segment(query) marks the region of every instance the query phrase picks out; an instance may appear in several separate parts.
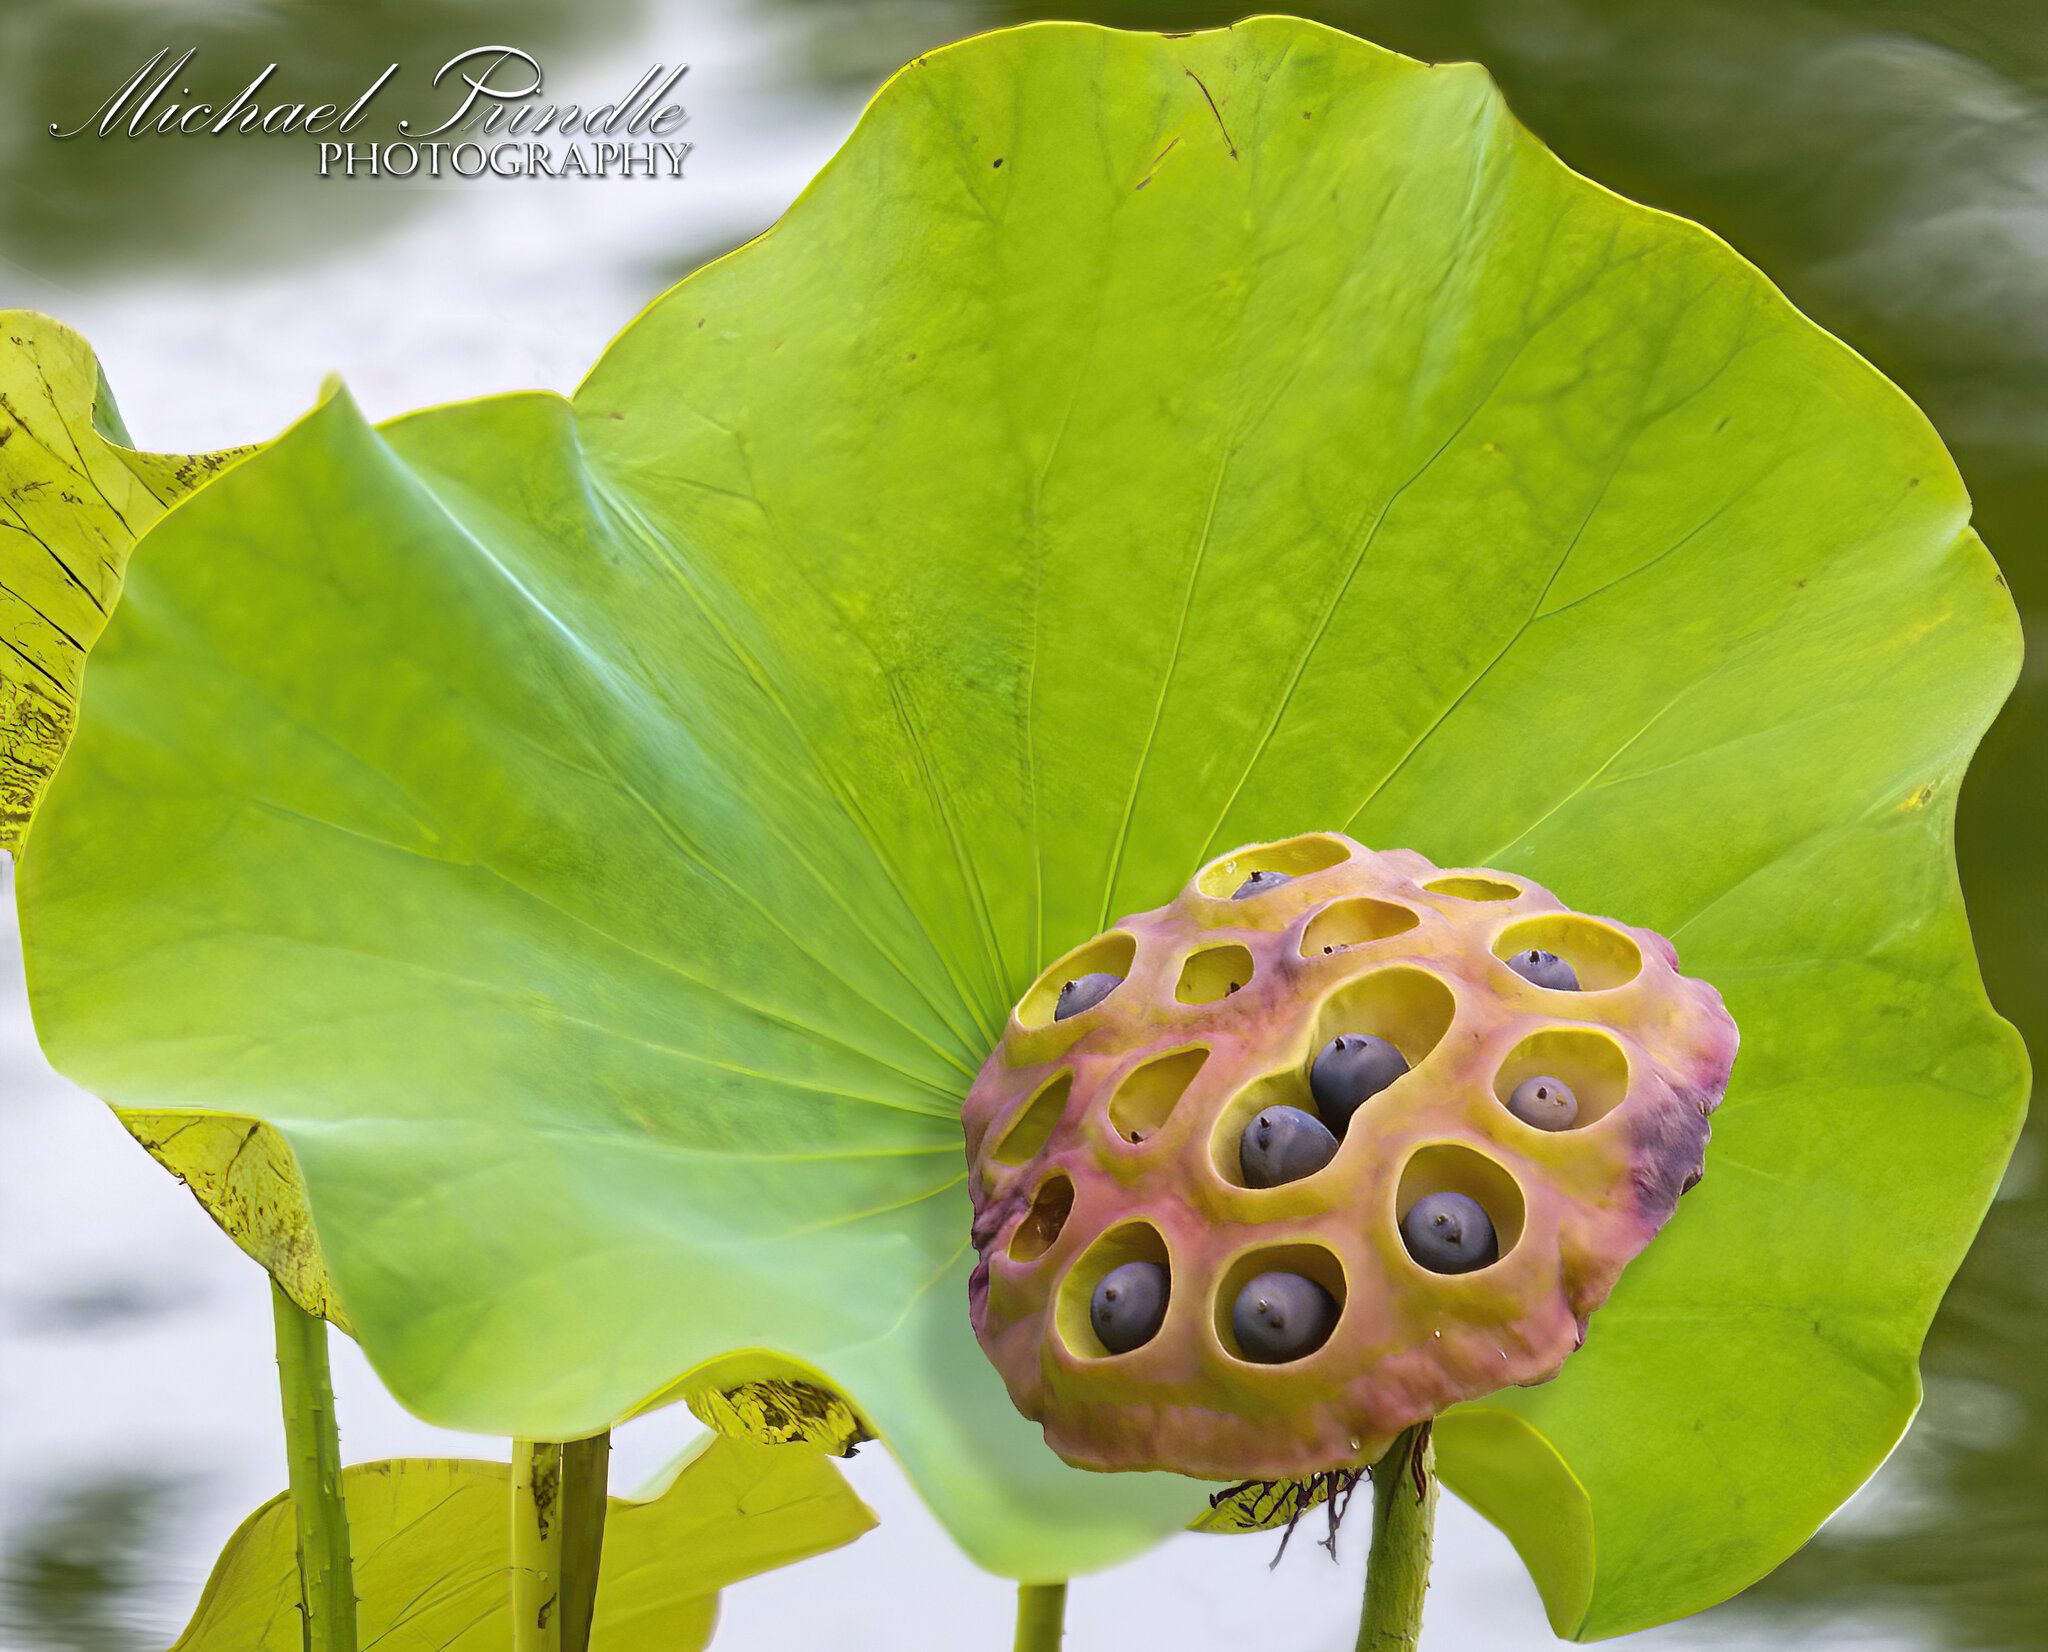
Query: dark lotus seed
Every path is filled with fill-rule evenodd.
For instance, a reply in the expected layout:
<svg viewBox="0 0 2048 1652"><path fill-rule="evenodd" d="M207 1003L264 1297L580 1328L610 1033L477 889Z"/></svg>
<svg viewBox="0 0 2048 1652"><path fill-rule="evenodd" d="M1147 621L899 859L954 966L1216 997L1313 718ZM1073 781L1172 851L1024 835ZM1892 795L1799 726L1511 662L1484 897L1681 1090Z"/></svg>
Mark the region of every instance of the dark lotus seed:
<svg viewBox="0 0 2048 1652"><path fill-rule="evenodd" d="M1309 1075L1310 1089L1320 1114L1334 1132L1341 1137L1358 1107L1410 1070L1407 1061L1392 1043L1373 1034L1341 1034L1326 1044L1313 1061Z"/></svg>
<svg viewBox="0 0 2048 1652"><path fill-rule="evenodd" d="M1275 1271L1257 1275L1242 1288L1232 1308L1232 1327L1243 1356L1258 1363L1282 1363L1302 1358L1321 1346L1328 1338L1338 1318L1338 1306L1328 1291L1314 1281L1295 1273Z"/></svg>
<svg viewBox="0 0 2048 1652"><path fill-rule="evenodd" d="M1579 981L1572 966L1553 952L1532 948L1517 953L1505 960L1510 968L1534 985L1554 990L1579 991Z"/></svg>
<svg viewBox="0 0 2048 1652"><path fill-rule="evenodd" d="M1115 1266L1095 1287L1090 1304L1091 1323L1098 1338L1111 1354L1125 1353L1150 1341L1158 1333L1166 1310L1169 1287L1167 1270L1156 1262L1138 1260Z"/></svg>
<svg viewBox="0 0 2048 1652"><path fill-rule="evenodd" d="M1260 1111L1245 1128L1240 1141L1240 1163L1246 1185L1257 1188L1276 1186L1306 1177L1326 1166L1337 1151L1337 1140L1321 1121L1303 1109L1290 1106L1273 1106Z"/></svg>
<svg viewBox="0 0 2048 1652"><path fill-rule="evenodd" d="M1575 1125L1579 1112L1579 1105L1572 1088L1553 1076L1537 1075L1523 1079L1512 1092L1507 1104L1510 1112L1526 1123L1545 1131L1561 1131Z"/></svg>
<svg viewBox="0 0 2048 1652"><path fill-rule="evenodd" d="M1253 871L1232 895L1232 900L1243 900L1280 886L1292 881L1292 877L1282 872L1269 870Z"/></svg>
<svg viewBox="0 0 2048 1652"><path fill-rule="evenodd" d="M1498 1246L1492 1222L1478 1202L1461 1192L1436 1192L1419 1199L1401 1219L1401 1233L1410 1255L1424 1267L1442 1274L1460 1274L1490 1265L1499 1257Z"/></svg>
<svg viewBox="0 0 2048 1652"><path fill-rule="evenodd" d="M1111 994L1122 982L1122 977L1106 972L1087 973L1062 985L1053 1013L1053 1021L1061 1021L1092 1008Z"/></svg>

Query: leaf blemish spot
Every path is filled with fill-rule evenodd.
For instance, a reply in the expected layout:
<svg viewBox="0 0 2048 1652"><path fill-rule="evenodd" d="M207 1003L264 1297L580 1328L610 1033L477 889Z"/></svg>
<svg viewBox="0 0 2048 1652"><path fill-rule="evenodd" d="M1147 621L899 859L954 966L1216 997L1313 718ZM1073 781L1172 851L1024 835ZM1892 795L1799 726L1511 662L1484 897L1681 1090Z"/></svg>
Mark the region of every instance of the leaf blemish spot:
<svg viewBox="0 0 2048 1652"><path fill-rule="evenodd" d="M1204 81L1191 69L1183 69L1186 76L1195 82L1215 119L1231 158L1236 161L1239 157L1239 151L1230 134L1217 102Z"/></svg>

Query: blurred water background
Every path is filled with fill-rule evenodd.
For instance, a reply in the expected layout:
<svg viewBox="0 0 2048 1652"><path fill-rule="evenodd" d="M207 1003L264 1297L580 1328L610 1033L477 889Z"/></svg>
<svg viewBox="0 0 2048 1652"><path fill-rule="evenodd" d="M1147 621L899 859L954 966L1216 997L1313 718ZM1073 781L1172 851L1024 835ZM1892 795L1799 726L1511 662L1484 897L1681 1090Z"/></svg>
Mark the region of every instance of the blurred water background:
<svg viewBox="0 0 2048 1652"><path fill-rule="evenodd" d="M265 437L302 411L337 370L373 416L518 386L570 389L609 338L660 288L767 225L842 138L878 79L921 48L1043 10L998 0L0 0L0 304L53 312L91 337L143 446L190 451ZM1922 402L1955 452L2035 640L2048 590L2048 26L2036 0L1336 0L1301 9L1419 56L1485 61L1522 117L1575 166L1623 192L1709 223ZM262 1277L93 1102L46 1071L29 1029L7 863L0 860L0 1649L141 1652L172 1641L227 1533L284 1482ZM2048 1206L2034 1126L1927 1345L1927 1405L1901 1449L1843 1515L1777 1574L1728 1607L1629 1644L1701 1652L1792 1646L1879 1652L2027 1652L2048 1640ZM50 142L47 122L80 120L159 46L197 46L210 86L237 86L273 58L290 87L353 92L394 59L417 76L463 48L503 41L543 58L552 92L589 101L620 95L649 64L689 62L686 181L319 181L300 142ZM961 1559L874 1445L849 1470L884 1523L849 1550L729 1591L718 1644L729 1652L1005 1643L1010 1590ZM1363 1556L1363 1519L1345 1530L1335 1566L1306 1541L1269 1573L1270 1540L1185 1537L1072 1592L1071 1647L1349 1646ZM1992 994L2037 1050L2048 1049L2048 858L2041 853L2048 684L2037 658L1971 774L1958 835L1966 888ZM1425 1644L1433 1652L1553 1645L1513 1551L1468 1510L1446 1505ZM345 1455L504 1455L503 1442L444 1435L399 1412L349 1344L335 1340ZM614 1482L623 1489L656 1468L695 1427L677 1410L620 1431ZM1063 13L1132 26L1186 28L1230 21L1234 6L1098 1Z"/></svg>

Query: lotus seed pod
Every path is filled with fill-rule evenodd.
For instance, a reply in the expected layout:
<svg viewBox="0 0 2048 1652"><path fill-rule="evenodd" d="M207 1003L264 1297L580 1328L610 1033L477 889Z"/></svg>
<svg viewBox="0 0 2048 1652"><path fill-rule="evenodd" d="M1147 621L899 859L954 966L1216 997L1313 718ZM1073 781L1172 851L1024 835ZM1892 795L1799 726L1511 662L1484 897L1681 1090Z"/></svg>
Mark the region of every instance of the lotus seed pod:
<svg viewBox="0 0 2048 1652"><path fill-rule="evenodd" d="M1338 834L1315 834L1237 851L1203 867L1169 906L1131 916L1051 964L1018 1002L963 1107L978 1260L968 1287L972 1326L1016 1403L1067 1461L1097 1469L1163 1469L1228 1481L1289 1479L1375 1461L1401 1430L1464 1400L1555 1376L1627 1263L1651 1241L1702 1167L1710 1122L1735 1058L1736 1030L1711 985L1680 975L1671 944L1650 931L1572 911L1524 876L1480 869L1440 869L1412 850L1371 851ZM1407 1070L1364 1095L1342 1129L1311 1091L1315 1058L1339 1036L1384 1040ZM1327 1160L1262 1186L1254 1125L1293 1110L1337 1139ZM1439 1271L1413 1255L1403 1219L1420 1208L1480 1213L1491 1249L1459 1226L1468 1271ZM1095 1311L1110 1278L1155 1280L1161 1315L1136 1341ZM1568 1090L1578 1109L1568 1124L1528 1122L1513 1100L1529 1079ZM1527 978L1514 961L1535 952L1568 969L1573 991ZM1067 984L1108 979L1089 1014L1061 1014ZM1237 899L1258 872L1286 876Z"/></svg>

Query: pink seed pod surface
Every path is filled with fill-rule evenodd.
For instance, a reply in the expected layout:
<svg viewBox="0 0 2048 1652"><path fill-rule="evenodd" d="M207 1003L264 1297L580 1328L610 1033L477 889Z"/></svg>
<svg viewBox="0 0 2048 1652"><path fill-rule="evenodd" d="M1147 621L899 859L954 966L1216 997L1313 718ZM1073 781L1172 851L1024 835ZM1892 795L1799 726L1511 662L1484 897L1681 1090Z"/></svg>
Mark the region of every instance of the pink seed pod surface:
<svg viewBox="0 0 2048 1652"><path fill-rule="evenodd" d="M1735 1060L1737 1030L1711 985L1679 974L1674 947L1657 933L1573 911L1526 877L1481 869L1441 869L1411 850L1376 851L1328 832L1242 849L1206 865L1170 905L1127 918L1050 966L1015 1007L963 1108L978 1263L969 1281L972 1326L1019 1408L1069 1463L1100 1470L1160 1469L1220 1480L1284 1480L1373 1463L1401 1430L1463 1400L1552 1378L1584 1338L1587 1319L1701 1174L1709 1124ZM1281 1105L1317 1115L1309 1074L1319 1052L1342 1034L1388 1040L1408 1069L1335 1124L1336 1152L1322 1167L1279 1185L1253 1186L1240 1149L1249 1123ZM1264 1364L1240 1343L1232 1308L1251 1280L1277 1271L1314 1281L1336 1306L1334 1330L1301 1356ZM1403 1238L1403 1218L1429 1195L1459 1195L1483 1209L1498 1256L1462 1272L1434 1272ZM1106 1274L1132 1260L1164 1269L1165 1316L1139 1345L1111 1352L1090 1309ZM1529 1124L1507 1106L1518 1085L1537 1076L1569 1087L1577 1114L1565 1127ZM1093 1006L1057 1018L1062 986L1098 974L1121 980ZM1536 952L1563 960L1576 987L1539 986L1506 962Z"/></svg>

